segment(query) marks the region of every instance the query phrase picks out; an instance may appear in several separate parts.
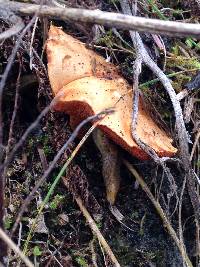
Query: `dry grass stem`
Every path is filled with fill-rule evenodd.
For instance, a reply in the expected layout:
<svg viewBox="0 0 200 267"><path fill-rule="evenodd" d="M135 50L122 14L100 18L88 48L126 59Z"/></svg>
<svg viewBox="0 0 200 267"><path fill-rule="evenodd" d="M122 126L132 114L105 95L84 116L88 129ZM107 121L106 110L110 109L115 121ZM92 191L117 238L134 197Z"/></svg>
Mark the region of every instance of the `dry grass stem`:
<svg viewBox="0 0 200 267"><path fill-rule="evenodd" d="M54 168L57 162L60 158L61 156L68 147L74 140L77 136L79 132L82 128L84 126L89 122L93 121L94 120L102 119L106 114L111 114L113 111L113 109L107 109L95 115L89 117L84 120L79 124L66 142L59 151L54 158L48 168L44 173L42 177L38 180L36 184L32 190L29 194L24 201L24 202L21 207L15 222L11 230L11 236L12 236L14 232L15 232L23 214L25 211L27 207L33 198L38 189L44 182Z"/></svg>
<svg viewBox="0 0 200 267"><path fill-rule="evenodd" d="M174 241L178 248L180 252L187 267L193 267L193 266L188 256L184 246L182 242L181 243L175 231L171 225L169 220L163 210L158 201L156 200L143 179L128 161L124 160L123 161L123 162L136 179L140 185L147 195L150 200L154 206L160 217L163 222L164 229L165 228L166 228L169 234Z"/></svg>
<svg viewBox="0 0 200 267"><path fill-rule="evenodd" d="M9 248L13 250L21 259L26 265L26 266L30 267L34 267L33 263L31 263L31 262L22 252L16 245L8 236L0 227L0 238L7 244Z"/></svg>
<svg viewBox="0 0 200 267"><path fill-rule="evenodd" d="M100 243L104 249L105 251L112 261L115 267L120 267L120 265L114 254L111 249L107 242L101 233L95 222L87 210L82 201L80 197L75 197L75 199L80 209L87 221L89 225L89 226L94 234L98 239ZM68 186L67 178L63 177L63 181L66 186L67 188Z"/></svg>
<svg viewBox="0 0 200 267"><path fill-rule="evenodd" d="M196 179L193 172L190 160L189 150L188 141L189 143L189 138L184 121L181 106L174 89L169 78L165 74L157 65L152 59L149 54L145 47L141 38L138 32L130 31L130 35L135 49L137 54L137 59L141 58L143 63L156 75L169 95L173 107L176 120L175 126L177 131L179 144L180 156L182 162L182 166L184 170L187 177L187 186L189 194L194 211L196 219L200 222L200 204L198 196L196 190ZM162 166L170 182L172 183L173 193L175 193L177 198L176 187L173 177L170 171L167 167L165 163L166 159L158 157L154 150L148 146L143 142L138 137L135 130L135 124L136 124L138 100L137 83L136 84L136 93L134 101L133 110L133 122L132 129L133 127L132 135L136 142L146 153L152 157L154 161ZM132 12L128 0L120 0L121 8L125 14L132 15ZM178 197L177 202L178 204Z"/></svg>

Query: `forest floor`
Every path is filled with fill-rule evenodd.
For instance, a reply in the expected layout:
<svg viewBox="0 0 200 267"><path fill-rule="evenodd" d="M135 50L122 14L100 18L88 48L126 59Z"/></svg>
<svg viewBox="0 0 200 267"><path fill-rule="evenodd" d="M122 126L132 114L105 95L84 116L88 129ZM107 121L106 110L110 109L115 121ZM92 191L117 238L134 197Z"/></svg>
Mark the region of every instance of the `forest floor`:
<svg viewBox="0 0 200 267"><path fill-rule="evenodd" d="M54 189L53 184L63 166L81 139L77 138L63 154L43 184L37 191L22 217L12 239L31 260L35 266L113 266L97 238L92 232L85 218L75 200L77 192L108 243L121 266L140 267L171 267L182 266L182 256L148 197L125 166L121 166L122 181L115 205L124 217L121 222L113 214L106 199L106 192L102 174L102 166L101 155L90 136L71 163L66 174L74 184L69 190L63 183L61 179ZM135 51L128 31L118 30L118 37L111 28L101 26L101 30L95 31L94 25L39 18L26 33L15 57L4 88L3 99L3 125L4 133L3 142L5 146L10 143L8 154L29 126L33 123L44 108L48 106L53 97L47 73L47 60L44 47L50 24L61 27L64 31L85 43L89 47L119 67L123 76L132 84L133 66ZM9 233L14 225L18 212L24 201L66 141L72 134L67 114L50 110L42 119L17 152L6 170L5 203L6 212L4 222L5 230ZM170 78L177 94L186 88L195 87L181 103L187 130L191 136L190 153L196 140L191 163L196 174L200 176L200 145L199 141L200 109L199 80L200 58L200 43L194 38L178 38L141 33L141 37L149 53L156 63ZM142 161L131 156L126 152L119 148L121 154L132 163L143 178L170 220L171 224L178 233L179 226L179 213L176 196L172 194L169 182L161 167L152 160ZM140 79L139 87L144 97L156 115L158 121L173 139L176 147L178 146L173 108L169 97L150 70L144 66ZM195 5L180 1L152 1L138 1L138 8L140 15L152 18L198 23L199 19ZM186 188L182 197L182 224L185 248L194 266L199 266L198 228L195 222L193 209ZM120 11L119 1L64 1L67 6L116 12ZM3 75L17 37L15 36L0 42L0 75ZM180 165L176 161L168 164L177 187L177 193L180 198L184 179ZM9 266L16 266L23 263L11 252L9 256ZM13 109L16 113L12 133L9 139ZM0 33L9 27L1 20L0 25ZM38 212L40 206L49 193L49 198L42 210ZM26 25L30 22L31 16L22 16L23 21ZM33 53L30 61L30 42L39 57ZM34 228L33 226L35 217L39 218ZM193 77L197 77L195 81L197 85L192 84Z"/></svg>

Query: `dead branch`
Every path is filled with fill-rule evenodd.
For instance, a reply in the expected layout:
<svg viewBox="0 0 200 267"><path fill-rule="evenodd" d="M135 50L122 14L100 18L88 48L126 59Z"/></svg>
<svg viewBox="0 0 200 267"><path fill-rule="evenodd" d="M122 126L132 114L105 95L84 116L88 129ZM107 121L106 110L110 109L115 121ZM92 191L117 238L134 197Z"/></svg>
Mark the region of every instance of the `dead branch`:
<svg viewBox="0 0 200 267"><path fill-rule="evenodd" d="M125 165L133 175L136 179L142 188L145 192L157 211L159 215L163 222L164 227L167 228L169 234L174 241L178 248L187 266L188 267L193 267L193 266L187 254L182 242L181 243L175 231L171 225L169 220L166 216L163 210L158 201L156 201L156 200L143 179L138 173L132 166L128 161L124 160L123 161Z"/></svg>
<svg viewBox="0 0 200 267"><path fill-rule="evenodd" d="M26 33L32 25L33 24L35 20L35 16L34 16L24 29L21 34L20 34L18 39L13 49L11 54L8 59L8 63L7 64L4 72L1 78L0 85L0 144L2 144L3 138L3 127L2 110L2 101L3 91L8 75L9 72L11 68L16 55L22 41L22 39Z"/></svg>
<svg viewBox="0 0 200 267"><path fill-rule="evenodd" d="M24 24L22 20L19 16L16 16L13 12L8 9L1 9L0 7L0 20L1 20L5 21L8 25L12 25L10 26L12 27L5 31L0 34L0 40L7 39L5 38L10 38L12 36L17 34L24 28Z"/></svg>
<svg viewBox="0 0 200 267"><path fill-rule="evenodd" d="M33 17L24 29L20 34L18 40L15 45L10 56L9 57L5 70L1 78L0 85L0 155L2 155L2 159L4 154L3 147L3 111L2 107L3 95L3 91L9 72L11 68L16 55L21 43L22 39L28 30L31 26L35 19L34 15ZM4 197L5 179L5 174L4 169L0 161L0 227L4 228L3 227L4 207ZM0 261L2 257L2 255L6 252L4 251L5 249L3 244L1 244L2 248L0 251Z"/></svg>
<svg viewBox="0 0 200 267"><path fill-rule="evenodd" d="M9 247L10 248L17 254L26 265L26 266L30 267L34 267L34 266L31 262L22 252L16 245L8 236L0 227L0 237Z"/></svg>
<svg viewBox="0 0 200 267"><path fill-rule="evenodd" d="M9 151L10 151L13 135L14 129L13 130L14 126L15 120L17 112L18 107L19 95L20 81L21 75L22 65L20 62L18 77L17 76L16 87L15 100L14 105L11 121L9 131L8 140L5 153L6 154L5 156L5 160L7 159Z"/></svg>
<svg viewBox="0 0 200 267"><path fill-rule="evenodd" d="M182 111L179 100L177 98L175 91L172 86L170 81L168 78L152 59L149 55L144 45L140 36L137 32L130 31L130 33L133 44L143 63L148 66L161 82L169 95L173 106L176 120L176 128L178 135L179 144L180 150L180 156L183 164L182 165L184 169L185 173L187 177L187 185L190 198L193 206L196 219L200 222L200 205L198 197L196 190L196 179L193 172L190 161L189 147L188 144L189 138L186 129L183 117ZM132 133L134 138L139 146L144 149L144 151L150 155L156 162L161 164L167 174L170 175L170 173L166 167L164 163L151 148L147 147L137 136L134 131ZM122 0L120 1L123 12L130 15L132 14L130 7L127 0ZM135 117L133 121L135 124ZM133 126L133 131L134 129L135 126Z"/></svg>
<svg viewBox="0 0 200 267"><path fill-rule="evenodd" d="M86 219L89 225L93 232L97 237L98 239L105 251L112 261L115 267L119 267L121 266L115 256L110 247L101 233L97 226L95 222L92 218L91 216L83 204L83 203L80 197L76 197L75 199L79 207Z"/></svg>
<svg viewBox="0 0 200 267"><path fill-rule="evenodd" d="M112 261L115 267L120 267L120 265L110 247L105 239L98 228L95 222L87 210L82 201L80 197L78 196L79 197L75 197L75 199L80 209L87 221L89 225L89 226L94 234L98 239L100 243L104 249L105 251ZM63 181L67 188L68 188L68 183L67 178L63 177Z"/></svg>
<svg viewBox="0 0 200 267"><path fill-rule="evenodd" d="M200 33L200 25L196 24L167 21L164 21L156 19L151 19L138 17L134 17L130 15L126 15L115 13L109 12L105 12L98 10L91 10L70 8L54 7L43 5L43 6L32 4L22 3L10 1L5 2L1 1L1 9L7 8L11 11L21 15L32 15L36 13L41 16L62 20L67 20L79 22L85 22L90 23L99 24L111 27L116 27L125 30L135 30L141 32L149 32L153 33L169 35L174 36L194 36L199 37Z"/></svg>
<svg viewBox="0 0 200 267"><path fill-rule="evenodd" d="M112 109L107 109L95 115L89 117L84 120L79 124L71 135L70 137L62 147L54 158L53 160L46 171L44 172L43 176L39 179L34 187L30 193L24 201L24 202L21 207L15 222L12 228L11 233L11 237L15 231L22 216L30 202L33 199L34 195L40 186L43 184L47 177L48 177L63 153L74 140L77 136L79 132L82 128L84 126L89 122L94 120L98 120L102 119L105 115L110 114L115 111Z"/></svg>
<svg viewBox="0 0 200 267"><path fill-rule="evenodd" d="M196 135L194 143L192 149L190 157L190 161L192 161L196 147L197 147L200 137L200 129L199 129Z"/></svg>

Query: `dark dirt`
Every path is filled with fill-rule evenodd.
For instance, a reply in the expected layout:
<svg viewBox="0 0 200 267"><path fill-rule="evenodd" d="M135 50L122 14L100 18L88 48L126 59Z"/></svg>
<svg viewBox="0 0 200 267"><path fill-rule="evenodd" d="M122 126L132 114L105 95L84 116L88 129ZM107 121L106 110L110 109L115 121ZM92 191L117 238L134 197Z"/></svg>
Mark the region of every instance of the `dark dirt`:
<svg viewBox="0 0 200 267"><path fill-rule="evenodd" d="M165 229L158 215L146 195L136 183L134 179L123 165L121 169L122 182L117 199L116 206L125 217L121 225L110 212L105 193L105 188L101 171L101 156L91 137L81 149L73 162L68 174L72 183L71 192L60 182L42 213L47 231L46 233L36 232L29 243L28 254L33 261L40 263L40 266L94 266L92 262L92 256L96 255L98 266L104 266L104 262L111 266L107 257L103 255L97 240L93 235L78 207L73 200L73 195L79 193L90 213L95 217L99 228L109 244L120 263L124 267L173 267L182 266L182 260L178 251ZM7 215L6 213L5 227L9 231L14 223L17 213L24 200L43 173L43 165L37 149L42 149L48 165L71 133L68 116L51 111L42 121L30 136L26 143L16 155L7 172L6 201ZM35 70L29 70L29 59L26 52L21 47L14 63L6 85L3 101L5 140L7 140L14 99L15 86L19 65L22 64L22 70L20 90L20 100L14 129L13 144L17 142L24 131L35 119L51 98L49 82L42 65L38 60L33 63L38 65ZM123 155L131 161L144 178L152 192L157 196L159 190L159 200L168 215L174 228L178 230L177 215L177 209L171 217L175 208L176 200L175 195L170 196L171 190L170 183L159 168L151 161L141 162L122 151ZM69 155L78 142L77 138L75 143L66 151L45 183L38 191L36 196L22 218L21 247L22 249L30 228L29 220L37 215L37 205L46 195L53 181ZM185 242L190 256L195 260L195 236L191 205L186 192L183 198L184 211L183 216ZM132 67L133 55L127 55L123 52L116 52L116 57L113 61L121 66L122 72L130 82L132 78ZM61 25L83 41L90 43L92 36L84 34L81 26L68 24L56 21L56 25ZM8 40L0 46L3 52L0 57L1 62L0 69L2 74L13 45L12 41ZM39 22L33 46L40 55L43 42L41 35L43 25ZM177 184L179 195L182 183L181 170L175 164L170 166ZM165 113L166 117L165 123L169 126L173 119L170 108L166 107ZM159 102L154 91L150 97L159 110L161 107L155 103ZM110 10L111 6L110 1L103 1L103 9ZM85 25L85 31L90 33L91 25ZM13 238L17 244L19 233L16 232ZM152 41L147 37L147 46L151 47ZM92 1L84 1L84 5L90 6ZM97 49L95 50L105 56L105 51ZM15 266L16 259L12 258L11 266ZM96 5L102 7L102 1L96 1ZM30 41L31 30L25 38ZM150 73L146 71L142 78L145 82L145 76ZM124 36L129 43L128 32ZM81 1L74 1L79 7ZM168 103L163 93L162 98ZM46 66L45 56L43 61ZM155 56L154 50L151 55Z"/></svg>
<svg viewBox="0 0 200 267"><path fill-rule="evenodd" d="M127 227L119 224L109 210L105 195L105 188L101 171L101 156L94 144L91 137L83 147L72 165L77 164L83 172L86 179L85 185L82 184L83 188L79 192L84 200L85 198L85 187L91 196L84 201L89 211L96 217L100 218L98 223L101 231L112 248L122 266L154 266L181 266L181 259L173 243L165 231L159 218L145 194L140 188L135 189L135 182L123 165L121 170L122 180L121 188L118 195L116 205L126 218L124 222ZM89 244L93 238L92 234L76 204L73 201L73 197L63 185L61 181L58 187L51 198L50 202L44 212L44 218L49 234L41 234L36 232L29 247L30 255L31 255L35 246L39 246L42 253L40 260L42 265L47 263L50 259L49 249L58 249L57 256L61 262L66 257L72 258L72 266L91 266L91 252L89 248ZM8 169L9 191L7 187L7 197L8 211L7 218L9 218L8 229L12 224L15 214L26 196L42 174L43 172L41 161L38 154L38 148L43 148L48 164L52 160L55 153L59 150L66 139L71 134L68 124L68 117L64 114L59 114L55 112L51 112L42 122L30 137L26 144L16 157L13 163ZM38 91L38 86L37 83L30 85L21 89L21 98L15 127L20 133L15 132L15 138L23 132L26 128L36 117L40 109L40 100L35 102ZM39 194L29 207L22 219L23 227L22 240L25 240L28 230L28 219L34 217L37 205L38 197L44 198L51 183L70 152L69 150L57 164L57 167L40 190ZM158 183L160 174L154 179L154 175L156 171L156 166L151 162L142 162L132 159L137 169L147 178L147 182L153 186ZM101 254L98 247L98 242L94 240L95 250L100 266L103 265ZM78 187L80 184L75 182L78 178L72 168L73 181ZM60 220L63 215L67 216L67 222ZM53 258L50 266L57 266ZM55 210L52 203L58 198L56 205ZM167 191L167 187L163 184L163 188ZM30 88L31 97L27 92ZM79 260L86 263L78 264ZM127 229L128 226L131 230Z"/></svg>

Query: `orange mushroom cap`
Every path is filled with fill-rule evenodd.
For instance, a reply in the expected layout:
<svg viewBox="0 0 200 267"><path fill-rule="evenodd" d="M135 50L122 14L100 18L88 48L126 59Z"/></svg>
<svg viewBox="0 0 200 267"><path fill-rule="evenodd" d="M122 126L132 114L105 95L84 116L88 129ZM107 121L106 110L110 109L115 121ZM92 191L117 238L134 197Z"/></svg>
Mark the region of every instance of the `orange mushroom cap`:
<svg viewBox="0 0 200 267"><path fill-rule="evenodd" d="M76 126L84 119L89 116L93 115L107 108L115 107L115 113L106 116L103 120L99 122L98 127L107 133L108 137L128 151L133 155L141 159L148 159L147 155L135 142L132 137L131 132L132 101L133 95L131 87L125 79L121 77L117 68L112 64L106 62L104 58L98 55L94 52L86 48L85 44L65 33L57 27L51 26L49 32L49 37L47 43L48 73L53 92L55 94L62 92L61 96L55 106L55 110L67 112L70 116L71 125ZM163 130L159 128L149 115L145 109L141 99L140 98L139 105L138 118L136 130L139 137L142 141L155 150L159 156L173 156L178 150L172 146L172 140Z"/></svg>

